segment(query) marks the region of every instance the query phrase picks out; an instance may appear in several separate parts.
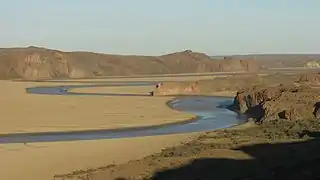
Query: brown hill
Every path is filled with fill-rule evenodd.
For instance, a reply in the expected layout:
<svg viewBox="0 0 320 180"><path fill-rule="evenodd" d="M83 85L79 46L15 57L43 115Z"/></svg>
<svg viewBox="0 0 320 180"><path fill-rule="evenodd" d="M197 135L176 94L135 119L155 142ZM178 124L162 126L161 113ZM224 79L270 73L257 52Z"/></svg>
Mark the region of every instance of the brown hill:
<svg viewBox="0 0 320 180"><path fill-rule="evenodd" d="M241 55L227 56L229 58L238 59L255 60L260 63L262 67L269 68L278 68L299 67L305 67L308 62L320 62L320 54L252 54L250 55ZM225 56L212 56L212 58L217 59L221 59L225 57Z"/></svg>
<svg viewBox="0 0 320 180"><path fill-rule="evenodd" d="M0 49L0 79L12 79L16 78L29 79L52 78L85 78L101 76L139 75L148 74L192 73L201 72L243 71L257 71L260 67L254 60L235 60L231 59L227 60L213 60L205 54L193 52L189 50L161 56L153 56L113 55L88 52L65 52L35 47L29 47L27 48L12 48Z"/></svg>

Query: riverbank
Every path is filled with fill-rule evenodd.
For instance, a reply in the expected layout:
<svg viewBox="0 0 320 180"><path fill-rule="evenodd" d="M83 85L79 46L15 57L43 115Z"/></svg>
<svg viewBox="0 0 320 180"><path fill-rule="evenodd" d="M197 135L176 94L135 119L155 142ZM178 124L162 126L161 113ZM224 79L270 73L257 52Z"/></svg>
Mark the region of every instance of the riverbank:
<svg viewBox="0 0 320 180"><path fill-rule="evenodd" d="M51 83L19 82L1 81L0 98L1 102L5 105L0 110L2 117L0 129L0 133L9 133L81 130L86 129L117 128L143 126L156 125L184 121L193 117L195 115L173 110L165 104L173 97L114 97L80 96L38 95L26 94L25 88L37 86L50 86L65 85L62 83ZM51 180L55 174L61 174L66 173L80 169L88 169L114 163L124 163L130 160L141 158L154 153L159 152L162 148L178 144L189 139L192 135L181 134L157 137L148 137L129 139L82 141L66 142L44 143L10 144L0 145L0 156L1 160L0 179L11 180ZM120 87L111 89L116 92L149 92L151 87L142 87L138 88L132 87ZM74 83L78 85L82 83Z"/></svg>
<svg viewBox="0 0 320 180"><path fill-rule="evenodd" d="M11 133L43 132L54 131L69 131L95 129L109 129L129 127L146 126L170 123L187 120L195 116L184 112L174 111L165 104L172 98L170 97L128 97L75 96L39 95L27 94L24 88L38 86L52 86L63 85L63 83L41 83L27 82L23 83L19 82L4 81L0 81L1 88L0 91L0 100L3 105L0 111L2 118L0 129L0 134ZM118 92L147 93L153 89L153 87L109 87L111 92ZM108 92L108 88L103 88L104 92Z"/></svg>
<svg viewBox="0 0 320 180"><path fill-rule="evenodd" d="M119 164L128 162L129 160L140 159L146 156L159 152L162 148L180 144L180 142L189 141L193 134L181 134L179 135L173 135L150 137L116 139L101 140L65 142L45 143L17 144L12 144L0 145L0 156L1 160L0 165L0 179L11 180L52 180L55 175L68 173L74 171L81 170L85 170L110 164Z"/></svg>
<svg viewBox="0 0 320 180"><path fill-rule="evenodd" d="M57 175L55 179L63 179L62 175L81 168L73 174L74 176L64 176L67 179L80 179L87 176L94 180L98 180L113 179L121 177L128 179L195 179L200 177L222 179L229 179L231 175L235 178L244 177L249 175L256 176L265 177L263 172L267 173L284 169L298 163L289 160L293 159L302 160L306 158L306 152L296 147L302 147L297 142L301 143L303 141L304 146L308 148L308 153L316 154L317 141L310 140L316 136L315 132L320 128L316 125L317 121L311 121L310 125L302 122L278 121L274 121L259 126L246 124L245 128L242 126L235 129L221 130L199 134L180 135L129 139L125 141L119 140L84 141L71 143L50 143L46 150L39 144L35 147L29 144L21 146L30 149L26 151L19 149L6 149L8 146L3 148L10 153L3 153L4 165L8 164L8 169L3 169L6 176L6 171L11 172L12 177L23 177L19 179L31 179L32 175L45 179L50 175ZM226 82L225 78L218 81L210 81L210 83L216 86L223 86L219 82ZM29 164L36 163L21 174L15 174L27 166ZM21 166L17 166L16 171L11 170L17 161L21 162ZM255 152L247 152L246 147L253 148ZM214 93L217 90L209 86L210 93ZM312 164L315 156L311 156L310 162L305 162ZM230 87L234 87L240 83L231 83ZM38 169L47 174L37 174ZM174 146L170 148L166 148L159 152L160 148ZM151 97L154 98L173 98L171 97ZM73 156L68 154L79 151ZM59 144L59 148L53 146L53 144ZM82 173L87 169L92 169L86 173ZM244 85L251 84L246 80ZM282 156L283 154L287 155L283 160ZM283 143L277 147L276 143ZM242 82L238 78L236 82ZM64 167L61 163L67 164ZM265 145L260 146L261 142ZM178 142L184 142L182 145ZM280 150L276 149L281 146ZM276 82L280 81L276 78ZM257 167L260 167L257 172Z"/></svg>
<svg viewBox="0 0 320 180"><path fill-rule="evenodd" d="M126 180L166 180L185 179L185 180L208 179L230 180L239 179L315 179L320 177L318 169L320 156L318 152L320 145L320 120L313 117L309 119L299 119L292 118L286 119L274 118L258 124L251 122L234 128L219 130L212 132L202 133L195 138L180 145L164 149L160 152L143 158L139 160L135 160L122 164L105 166L93 169L87 172L84 171L62 176L68 180L79 180L85 177L91 180L119 179ZM161 96L171 95L183 92L182 94L210 94L215 92L217 87L222 91L246 88L254 85L270 87L276 87L277 84L286 84L308 86L315 83L319 83L317 78L303 78L296 76L285 76L276 75L262 78L258 77L249 77L242 79L238 77L227 79L197 81L195 82L178 82L165 83L159 90ZM271 93L266 93L256 92L267 100L277 94ZM304 97L304 94L299 91L294 91L289 95ZM280 91L284 97L288 97L285 91ZM276 109L279 104L273 104ZM224 86L221 82L227 82ZM289 97L285 102L290 101Z"/></svg>
<svg viewBox="0 0 320 180"><path fill-rule="evenodd" d="M318 150L320 147L319 135L320 125L316 120L312 120L304 122L287 122L275 121L266 123L262 125L257 125L249 123L233 128L211 132L203 133L195 138L184 142L183 144L164 149L160 152L143 158L139 160L134 160L124 164L103 166L89 171L75 172L71 175L59 176L58 179L63 177L68 180L79 180L84 177L94 180L116 179L133 180L167 180L184 179L188 180L201 179L217 179L227 180L243 178L270 179L283 179L289 177L292 179L313 179L319 176L318 165L320 157Z"/></svg>

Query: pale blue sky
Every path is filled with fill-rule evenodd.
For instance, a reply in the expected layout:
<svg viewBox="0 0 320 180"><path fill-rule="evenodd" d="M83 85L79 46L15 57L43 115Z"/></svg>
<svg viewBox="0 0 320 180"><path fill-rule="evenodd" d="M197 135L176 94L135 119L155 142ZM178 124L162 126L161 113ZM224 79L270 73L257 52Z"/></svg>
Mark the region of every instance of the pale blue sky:
<svg viewBox="0 0 320 180"><path fill-rule="evenodd" d="M81 50L121 54L137 54L156 55L188 49L207 53L211 55L261 53L320 53L320 0L156 0L47 0L0 0L0 19L1 23L0 46L5 47L27 46L32 45L68 51Z"/></svg>

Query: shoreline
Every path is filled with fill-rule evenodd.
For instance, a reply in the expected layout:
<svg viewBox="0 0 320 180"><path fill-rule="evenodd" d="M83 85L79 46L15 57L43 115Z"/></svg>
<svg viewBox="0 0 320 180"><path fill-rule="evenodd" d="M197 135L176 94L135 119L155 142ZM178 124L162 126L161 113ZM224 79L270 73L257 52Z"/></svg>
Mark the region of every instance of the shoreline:
<svg viewBox="0 0 320 180"><path fill-rule="evenodd" d="M230 130L240 130L238 129L244 130L248 128L254 127L255 125L250 122L247 121L247 120L242 123L228 127L218 129L214 130L200 132L186 133L182 133L185 134L189 134L191 138L192 139L180 141L180 144L184 144L190 142L195 139L199 137L203 134L210 133L214 133L219 131ZM121 166L122 164L108 164L107 165L94 168L92 168L85 170L79 170L64 174L57 174L53 177L56 178L60 179L69 178L78 178L75 176L80 176L97 172L102 171L103 171L110 168L114 168L120 165ZM225 97L230 98L234 97L230 95L228 96L216 96L212 94L213 95L204 95L199 94L195 95L167 95L173 98L172 99L167 101L166 104L168 106L174 110L176 110L169 104L175 100L179 100L179 97L194 97L198 96L213 97ZM142 159L158 154L158 152L155 152L154 154L148 155L143 158ZM133 161L139 161L140 159L136 160L130 160L124 164L127 164ZM238 112L231 110L226 107L226 109L227 109L236 113L238 113ZM171 148L175 146L170 146L166 148L163 149ZM199 117L197 116L194 118L196 119ZM189 120L191 122L193 118ZM153 137L155 136L151 136L149 137Z"/></svg>
<svg viewBox="0 0 320 180"><path fill-rule="evenodd" d="M160 128L165 128L170 126L187 124L193 122L195 122L199 120L200 116L194 115L186 119L173 122L154 125L149 125L133 127L114 128L102 129L86 129L82 130L60 131L54 131L38 132L18 133L14 133L0 134L0 137L7 138L5 137L22 136L39 136L44 135L42 136L59 135L69 135L97 133L108 133L118 132L120 133L125 131L144 130ZM171 96L170 100L166 101L165 105L171 109L171 110L178 111L182 113L189 113L184 111L173 108L170 104L173 101L181 99L181 97L191 97L195 95L174 95L176 96ZM9 141L7 142L0 143L1 144L8 144L21 143L19 142L11 142ZM64 142L64 140L56 140L58 141L53 140L54 141L42 141L45 142L59 142L59 141ZM221 97L223 96L219 96L210 95L206 97ZM77 139L75 140L65 140L68 141L80 141L83 139ZM31 140L31 141L26 143L38 143L36 140L35 142ZM101 140L106 139L113 139L111 138L101 138ZM89 139L92 140L100 140L98 139ZM147 135L150 136L157 136L155 135ZM201 95L197 95L195 96L200 96L204 97ZM238 125L232 125L232 127L236 126ZM121 138L127 138L125 137L118 137ZM227 107L224 108L228 109ZM229 95L228 98L230 98ZM230 127L225 127L228 128Z"/></svg>
<svg viewBox="0 0 320 180"><path fill-rule="evenodd" d="M79 141L67 142L45 143L36 143L27 145L23 144L12 144L2 145L3 150L2 154L3 160L3 165L10 163L4 168L2 173L4 177L24 177L26 179L33 177L48 177L49 174L51 179L54 174L65 174L78 169L89 169L92 167L100 167L106 164L120 164L136 160L160 152L164 148L169 148L180 144L196 137L200 133L195 133L177 134L161 136L155 136L136 138L128 138L112 140ZM160 110L155 108L163 107L175 98L180 96L171 96L171 97L140 99L144 103L138 103L140 108L145 103L162 103L147 109L152 110ZM51 97L46 96L40 97L27 96L31 98L41 99L45 98L56 99L59 98L63 96ZM165 120L171 119L171 115L167 116L158 114L158 119L161 120L163 116L165 119L161 122L169 122ZM12 161L12 159L19 160L20 165L16 166ZM96 97L95 99L102 99L102 101L109 101L109 98ZM161 112L172 112L173 108L167 106L167 110ZM19 171L24 170L21 174L15 174L12 170ZM86 97L81 102L83 103L92 98ZM72 155L63 154L67 151L74 152ZM173 117L179 117L185 121L187 119L181 115ZM25 169L25 165L33 163L32 166ZM74 162L71 164L65 166L66 162ZM128 149L132 148L128 154L125 154ZM51 154L51 158L47 158L47 154ZM130 98L131 102L135 100L135 98ZM116 101L119 103L126 103L123 101ZM9 149L17 149L16 151L12 151ZM59 163L61 166L57 167L55 166ZM41 170L40 172L36 172L36 169ZM117 98L110 98L111 100ZM137 111L140 113L144 111ZM126 97L121 99L127 99Z"/></svg>
<svg viewBox="0 0 320 180"><path fill-rule="evenodd" d="M27 94L24 89L39 85L36 83L19 83L3 82L4 86L2 89L3 98L3 102L8 104L2 111L3 116L10 119L4 121L5 123L0 130L0 135L15 134L38 133L59 133L94 130L112 130L120 128L126 128L141 127L170 124L185 121L196 117L193 114L174 111L169 107L164 104L173 98L169 97L160 98L138 97L129 97L123 96L115 97L82 96L44 95ZM148 91L151 87L139 87L135 88L129 87L124 87L117 90L126 92L130 90L144 92ZM30 101L30 106L25 107L21 104L13 106L22 99L26 101ZM43 85L49 87L55 86L60 88L61 84L53 83L52 85L48 84ZM117 87L110 90L116 92ZM14 113L16 110L22 113ZM23 117L26 121L20 121Z"/></svg>
<svg viewBox="0 0 320 180"><path fill-rule="evenodd" d="M66 177L67 179L72 178L69 180L79 180L82 178L83 174L84 176L90 174L99 173L99 172L108 170L113 168L117 168L117 166L121 166L123 165L130 164L130 162L142 161L146 158L154 156L156 156L164 150L176 147L177 146L172 145L161 149L161 152L155 152L140 159L133 159L121 164L115 164L113 163L98 167L87 169L76 170L69 173L63 174L55 174L54 178L57 178L57 180L64 180ZM231 131L244 130L244 131L251 128L257 127L257 125L247 121L243 123L229 127L219 129L210 131L199 132L193 133L186 133L184 134L189 134L190 138L187 140L181 140L178 146L186 144L195 140L208 133L214 133L226 131ZM152 137L156 137L154 136L149 136Z"/></svg>
<svg viewBox="0 0 320 180"><path fill-rule="evenodd" d="M118 128L96 129L91 129L77 130L61 131L55 130L57 131L44 131L20 133L10 133L0 134L0 138L8 135L39 135L44 134L53 135L58 134L85 133L95 132L106 131L119 131L136 130L140 130L151 128L159 128L174 125L186 124L197 120L199 117L195 115L190 115L191 117L187 119L182 120L178 120L175 122L166 123L162 123L154 125L137 126L129 127ZM171 102L176 98L174 96L173 98L165 102L166 106L175 111L177 111L188 114L187 112L176 110L178 109L175 109L171 106L168 104Z"/></svg>
<svg viewBox="0 0 320 180"><path fill-rule="evenodd" d="M190 116L188 119L178 120L174 122L156 124L154 125L146 125L129 127L117 128L93 128L77 130L72 130L62 131L56 130L44 131L26 132L22 132L6 133L0 134L0 138L1 136L12 135L37 135L46 134L50 135L59 134L83 133L97 132L102 131L118 131L135 130L140 129L155 128L159 128L174 125L186 124L195 121L199 118L197 115L191 115L190 113L178 110L173 108L173 107L169 104L175 100L179 99L179 97L200 97L198 96L207 97L224 97L229 98L234 97L230 94L231 95L223 95L215 94L218 92L215 92L211 94L200 94L202 93L196 94L182 94L172 95L160 96L162 97L170 97L170 99L166 101L165 105L171 109L171 110L180 112L186 114Z"/></svg>
<svg viewBox="0 0 320 180"><path fill-rule="evenodd" d="M189 167L194 161L209 160L217 161L216 165L222 165L217 168L226 172L230 171L228 163L236 163L236 167L231 165L231 172L235 172L238 176L242 177L241 173L246 169L245 163L252 161L256 161L261 163L268 162L263 168L270 169L276 168L279 166L273 163L274 160L281 164L293 163L285 157L290 157L294 158L299 151L291 151L295 144L300 148L305 149L303 143L311 143L312 139L295 137L286 133L286 129L280 129L284 127L274 128L285 134L275 139L271 138L269 133L273 134L274 132L264 132L271 127L265 126L260 126L251 122L247 122L243 124L225 129L201 133L192 136L192 139L186 140L177 146L171 146L167 148L163 148L160 152L149 155L137 160L132 160L125 163L117 164L111 164L85 170L74 171L67 174L56 174L57 180L63 179L78 180L87 177L93 180L116 179L120 177L124 179L144 179L149 180L153 179L159 175L160 180L172 179L183 179L189 175L199 177L194 171L202 171L196 163L194 170L192 167L190 172L186 171L179 172L179 168ZM225 173L215 175L213 172L212 177L225 177ZM238 171L239 161L244 163L242 170ZM206 172L208 168L213 168L204 162L207 165L203 171ZM249 147L259 147L252 150L246 151ZM265 153L266 148L270 148L271 153ZM275 160L271 157L275 154L279 159ZM251 163L253 173L255 169L255 165ZM318 151L318 148L312 147L314 152ZM177 171L177 174L169 173L172 171ZM314 140L312 144L316 144L318 140ZM138 170L138 172L132 171L132 169ZM257 161L253 158L258 156ZM309 156L307 152L304 156ZM287 151L286 155L282 154ZM224 161L225 157L228 161ZM301 142L301 145L296 144Z"/></svg>
<svg viewBox="0 0 320 180"><path fill-rule="evenodd" d="M204 170L199 169L196 163L195 173L207 179L220 179L221 177L234 176L244 177L241 173L249 171L256 173L254 164L258 163L262 165L262 170L273 172L283 166L277 163L288 162L289 159L281 159L283 155L274 153L273 149L278 149L279 145L274 145L282 140L286 141L290 143L294 140L308 138L306 130L313 130L301 122L279 121L279 123L275 122L266 122L266 124L257 125L252 122L247 122L234 126L211 131L196 133L189 133L181 135L163 136L155 136L139 138L133 138L114 140L81 141L75 143L69 142L65 143L48 143L48 147L53 155L61 156L60 162L73 162L65 168L55 168L52 162L45 162L53 168L44 167L43 170L50 170L53 174L50 178L59 179L81 180L84 177L94 180L117 179L131 179L147 177L146 179L168 172L176 172L174 179L185 179L182 177L194 177L192 166L194 161L203 163ZM196 95L173 95L167 98L165 103L168 105L178 97L189 96L206 96L211 97L218 94L223 97L235 97L234 94L226 96L224 91L204 95L200 93ZM29 163L42 158L35 158L41 150L39 149L32 154L24 154L30 159ZM286 156L298 151L292 151L291 146L284 151ZM76 153L67 156L53 152L63 153L67 151ZM178 171L186 167L191 169L184 174ZM60 150L55 149L51 150L55 144L61 144ZM48 152L43 152L43 161L47 156ZM293 159L299 158L299 155L292 155ZM210 174L216 178L206 178ZM253 150L248 149L248 146L254 146ZM52 155L55 163L57 162L57 158ZM159 178L165 180L170 179L170 175L169 178ZM277 164L273 168L270 164ZM320 129L317 125L314 129ZM241 146L247 146L243 150ZM2 157L7 158L6 153ZM43 173L40 171L34 175ZM274 158L276 163L272 163ZM258 144L264 144L262 147Z"/></svg>

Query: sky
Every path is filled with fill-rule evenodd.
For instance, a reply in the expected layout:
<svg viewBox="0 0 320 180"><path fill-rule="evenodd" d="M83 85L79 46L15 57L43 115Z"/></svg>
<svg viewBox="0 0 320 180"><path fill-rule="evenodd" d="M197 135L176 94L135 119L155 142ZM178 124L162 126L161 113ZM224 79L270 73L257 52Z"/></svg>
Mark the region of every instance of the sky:
<svg viewBox="0 0 320 180"><path fill-rule="evenodd" d="M320 0L314 0L187 0L79 0L0 0L0 20L1 24L0 39L0 47L13 47L38 46L66 51L88 51L117 54L157 55L186 50L201 52L211 55L286 53L320 53Z"/></svg>

